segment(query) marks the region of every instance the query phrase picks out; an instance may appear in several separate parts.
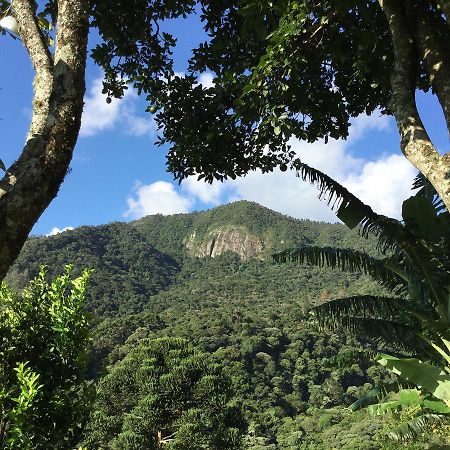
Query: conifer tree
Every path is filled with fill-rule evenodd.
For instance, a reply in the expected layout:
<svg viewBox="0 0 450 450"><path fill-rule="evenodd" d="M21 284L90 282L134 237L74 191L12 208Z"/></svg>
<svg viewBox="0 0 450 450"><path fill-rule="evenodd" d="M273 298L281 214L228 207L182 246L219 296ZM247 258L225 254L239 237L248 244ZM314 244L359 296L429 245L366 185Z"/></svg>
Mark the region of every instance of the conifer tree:
<svg viewBox="0 0 450 450"><path fill-rule="evenodd" d="M193 348L188 341L178 338L162 338L154 340L145 339L120 362L99 383L97 401L87 429L85 444L88 448L125 450L156 449L160 448L185 450L208 449L239 449L244 424L238 400L233 398L230 380L225 376L221 367L208 355Z"/></svg>

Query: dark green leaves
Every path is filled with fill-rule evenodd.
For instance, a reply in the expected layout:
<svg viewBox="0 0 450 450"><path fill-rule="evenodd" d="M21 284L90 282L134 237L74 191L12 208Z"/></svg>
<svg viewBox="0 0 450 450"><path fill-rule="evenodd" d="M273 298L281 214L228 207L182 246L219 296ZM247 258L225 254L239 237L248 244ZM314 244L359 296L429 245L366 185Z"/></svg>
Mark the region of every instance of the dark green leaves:
<svg viewBox="0 0 450 450"><path fill-rule="evenodd" d="M141 341L139 346L131 351L122 362L116 365L100 382L96 410L88 427L86 442L89 448L119 448L125 450L133 450L139 448L157 449L170 442L170 449L192 450L204 447L236 450L240 448L243 422L239 404L233 400L230 381L223 373L222 369L210 356L195 349L186 340L178 338L162 338L154 340L146 339Z"/></svg>
<svg viewBox="0 0 450 450"><path fill-rule="evenodd" d="M436 211L432 203L425 196L413 196L403 202L402 211L402 216L407 226L419 237L428 240L437 241L443 236L443 230L441 227L441 223L436 214Z"/></svg>

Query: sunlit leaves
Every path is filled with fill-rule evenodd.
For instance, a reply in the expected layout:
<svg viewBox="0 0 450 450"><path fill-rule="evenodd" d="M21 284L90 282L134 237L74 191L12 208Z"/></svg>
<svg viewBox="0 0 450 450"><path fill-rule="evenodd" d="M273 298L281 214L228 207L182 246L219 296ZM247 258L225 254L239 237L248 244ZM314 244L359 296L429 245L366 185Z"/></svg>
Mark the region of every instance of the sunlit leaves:
<svg viewBox="0 0 450 450"><path fill-rule="evenodd" d="M65 448L76 442L84 420L89 400L89 391L83 377L86 367L86 347L88 339L88 320L84 311L84 295L89 272L85 271L80 278L72 280L71 268L67 267L66 272L48 284L45 269L30 283L20 296L15 294L2 283L0 291L0 384L2 391L0 402L2 414L0 421L3 429L10 430L4 434L0 434L0 447L28 449L35 448Z"/></svg>

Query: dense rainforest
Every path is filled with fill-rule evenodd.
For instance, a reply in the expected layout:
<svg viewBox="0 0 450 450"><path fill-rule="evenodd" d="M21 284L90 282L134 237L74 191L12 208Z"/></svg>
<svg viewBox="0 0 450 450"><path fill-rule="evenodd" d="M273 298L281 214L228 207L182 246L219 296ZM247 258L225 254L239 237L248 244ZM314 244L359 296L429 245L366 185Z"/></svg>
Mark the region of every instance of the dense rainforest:
<svg viewBox="0 0 450 450"><path fill-rule="evenodd" d="M373 345L361 336L319 329L311 313L312 306L344 295L383 294L383 290L369 277L330 269L275 263L270 256L276 251L301 245L315 245L357 249L376 256L375 240L367 239L341 225L292 219L250 202L243 201L197 213L168 216L149 216L134 222L80 228L51 237L37 237L29 239L6 281L18 291L46 265L49 277L55 277L67 263L73 264L76 275L86 268L94 269L88 285L86 307L92 322L88 367L88 376L98 388L98 395L80 443L88 448L157 448L163 442L170 448L243 448L251 450L312 449L388 449L400 445L388 439L388 432L401 417L371 415L367 410L354 407L356 402L379 386L395 383L397 378L372 362L364 352ZM437 429L433 436L427 435L413 443L402 443L402 448L419 449L444 443L445 431ZM156 426L149 418L147 428L155 427L156 442L145 440L141 417L151 417L151 410L167 421ZM191 391L195 401L183 400L189 407L183 416L176 416L170 406L175 396ZM195 445L185 439L208 435L210 440ZM179 380L196 379L188 388ZM137 392L129 382L130 376L140 388ZM207 425L208 420L222 426ZM151 362L141 368L143 360Z"/></svg>

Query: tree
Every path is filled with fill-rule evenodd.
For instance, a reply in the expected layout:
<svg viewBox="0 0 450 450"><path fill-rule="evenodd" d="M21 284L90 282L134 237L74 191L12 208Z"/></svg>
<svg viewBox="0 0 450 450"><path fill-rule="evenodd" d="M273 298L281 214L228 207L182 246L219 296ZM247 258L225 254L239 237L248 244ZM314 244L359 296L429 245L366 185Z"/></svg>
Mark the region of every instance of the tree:
<svg viewBox="0 0 450 450"><path fill-rule="evenodd" d="M86 270L81 277L71 280L71 268L67 267L65 273L48 284L45 278L45 269L41 269L39 276L29 284L20 297L9 290L3 282L0 288L0 449L71 449L77 442L88 413L91 394L84 377L87 367L87 349L89 324L86 315L83 311L85 287L90 273Z"/></svg>
<svg viewBox="0 0 450 450"><path fill-rule="evenodd" d="M450 166L450 155L441 156L432 143L422 123L416 107L415 90L434 90L439 100L450 132L450 15L448 0L415 0L275 1L230 1L202 3L202 18L210 39L194 51L190 68L193 74L208 69L216 74L215 88L203 89L197 85L195 77L176 78L161 100L164 110L158 117L159 123L165 127L165 135L161 143L172 142L168 165L178 179L182 179L196 172L208 180L239 176L257 168L268 171L278 165L283 171L296 155L291 151L287 141L293 136L311 142L321 138L345 138L348 132L349 118L365 112L370 113L378 108L395 117L401 137L401 148L406 157L430 180L446 205L450 207L450 180L447 176Z"/></svg>
<svg viewBox="0 0 450 450"><path fill-rule="evenodd" d="M191 450L204 449L239 449L244 423L241 410L237 400L232 395L230 381L223 373L222 368L207 355L196 350L186 340L178 338L160 338L155 340L145 339L119 363L100 381L97 399L91 419L88 425L85 443L89 448L101 448L130 450L163 448Z"/></svg>
<svg viewBox="0 0 450 450"><path fill-rule="evenodd" d="M0 187L0 279L4 276L20 250L32 226L57 193L67 171L79 130L82 109L88 26L97 28L101 41L92 52L92 58L105 72L104 93L120 98L129 84L148 97L150 112L161 109L156 118L162 132L160 144L169 143L168 168L178 180L196 174L208 181L243 175L258 168L268 172L278 166L285 171L296 156L287 143L291 135L309 141L347 136L350 117L379 109L395 116L401 137L401 148L407 158L430 180L446 206L450 205L449 155L440 155L427 134L416 108L415 91L432 89L438 96L447 124L450 129L450 36L448 0L257 1L243 0L165 2L137 0L111 3L105 0L50 0L39 13L33 0L12 0L10 13L17 19L19 34L27 49L36 72L33 119L23 152L17 161L7 170ZM187 77L174 76L171 48L175 45L174 37L160 31L159 23L169 18L184 17L199 10L209 39L194 50ZM207 70L215 74L215 87L204 88L197 83L199 72ZM49 51L50 24L56 29L54 55ZM7 10L7 0L1 0L0 6Z"/></svg>
<svg viewBox="0 0 450 450"><path fill-rule="evenodd" d="M0 167L7 170L0 184L0 279L4 278L8 269L19 253L33 225L56 195L68 170L80 128L85 88L85 69L87 54L88 30L90 26L98 29L102 41L92 52L93 59L105 68L106 78L114 80L114 86L110 83L105 87L112 95L121 96L129 79L141 91L147 92L162 83L161 77L170 77L172 70L172 62L169 57L171 48L175 43L170 35L159 32L158 21L186 14L192 10L193 1L152 2L137 0L129 2L120 2L77 0L49 0L41 10L35 0L11 0L11 5L5 0L0 0L0 10L7 20L2 22L2 35L8 30L17 31L27 50L35 72L34 85L33 115L25 145L17 161L7 168L1 162ZM129 77L124 79L116 79L115 75L122 65L128 69ZM51 48L54 40L54 53Z"/></svg>

